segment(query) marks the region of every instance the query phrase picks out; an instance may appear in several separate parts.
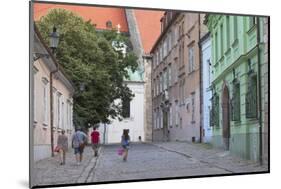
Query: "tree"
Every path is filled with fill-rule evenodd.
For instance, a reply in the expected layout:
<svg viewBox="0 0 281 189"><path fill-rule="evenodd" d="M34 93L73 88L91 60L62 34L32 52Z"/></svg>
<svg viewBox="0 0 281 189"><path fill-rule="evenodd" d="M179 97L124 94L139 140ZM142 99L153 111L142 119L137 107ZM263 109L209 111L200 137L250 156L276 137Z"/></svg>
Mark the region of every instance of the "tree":
<svg viewBox="0 0 281 189"><path fill-rule="evenodd" d="M128 69L134 71L138 68L137 58L132 52L128 52L125 57L120 50L113 48L112 43L114 40L118 45L126 43L127 46L130 46L128 38L120 34L113 30L100 33L96 31L94 26L91 21L85 21L80 17L69 11L61 9L52 9L49 14L41 18L36 24L45 41L47 41L53 26L56 26L60 35L58 48L56 52L56 57L59 63L69 77L73 84L76 92L73 96L74 106L74 114L73 118L75 126L87 126L89 122L93 125L101 122L106 123L110 123L110 118L114 118L122 119L122 107L121 103L115 103L117 99L132 99L133 95L131 91L124 82L125 79L129 79ZM85 90L80 90L81 86Z"/></svg>

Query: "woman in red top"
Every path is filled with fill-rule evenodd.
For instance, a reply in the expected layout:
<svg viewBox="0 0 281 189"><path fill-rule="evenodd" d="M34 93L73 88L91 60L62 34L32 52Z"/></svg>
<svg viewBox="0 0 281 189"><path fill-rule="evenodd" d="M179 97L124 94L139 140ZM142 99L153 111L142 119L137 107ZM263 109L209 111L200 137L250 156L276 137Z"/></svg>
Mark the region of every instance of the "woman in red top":
<svg viewBox="0 0 281 189"><path fill-rule="evenodd" d="M99 132L95 130L97 129L95 128L94 126L93 131L91 134L92 147L94 151L94 156L96 157L98 155L99 141Z"/></svg>

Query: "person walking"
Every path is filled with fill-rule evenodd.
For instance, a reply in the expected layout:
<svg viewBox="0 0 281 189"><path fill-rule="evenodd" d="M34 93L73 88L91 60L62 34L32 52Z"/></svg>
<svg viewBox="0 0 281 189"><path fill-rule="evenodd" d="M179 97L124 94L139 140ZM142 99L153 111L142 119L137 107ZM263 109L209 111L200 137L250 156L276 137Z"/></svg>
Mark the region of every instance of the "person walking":
<svg viewBox="0 0 281 189"><path fill-rule="evenodd" d="M124 129L123 132L121 139L121 144L124 151L123 154L123 161L127 161L129 146L130 142L129 129Z"/></svg>
<svg viewBox="0 0 281 189"><path fill-rule="evenodd" d="M65 130L62 130L60 135L58 137L57 142L58 150L59 148L60 165L65 165L65 162L66 152L68 149L68 138L65 134Z"/></svg>
<svg viewBox="0 0 281 189"><path fill-rule="evenodd" d="M84 146L85 147L87 139L87 135L83 132L82 132L80 128L77 128L74 133L72 139L72 148L74 148L74 152L76 159L77 166L78 164L79 166L82 161L83 157Z"/></svg>
<svg viewBox="0 0 281 189"><path fill-rule="evenodd" d="M92 130L91 137L92 147L94 151L94 156L96 157L98 156L99 140L99 135L100 135L98 131L97 132L96 127L93 127L93 132Z"/></svg>

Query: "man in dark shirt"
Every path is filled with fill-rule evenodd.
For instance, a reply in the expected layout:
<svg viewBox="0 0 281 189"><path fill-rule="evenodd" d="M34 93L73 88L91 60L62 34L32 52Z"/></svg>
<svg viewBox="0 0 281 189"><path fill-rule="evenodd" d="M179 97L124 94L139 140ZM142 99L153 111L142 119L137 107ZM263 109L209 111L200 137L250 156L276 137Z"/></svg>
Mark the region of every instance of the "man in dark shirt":
<svg viewBox="0 0 281 189"><path fill-rule="evenodd" d="M99 141L99 135L100 135L98 131L96 130L96 126L95 128L94 126L93 131L91 134L92 147L94 151L94 156L96 157L98 155Z"/></svg>

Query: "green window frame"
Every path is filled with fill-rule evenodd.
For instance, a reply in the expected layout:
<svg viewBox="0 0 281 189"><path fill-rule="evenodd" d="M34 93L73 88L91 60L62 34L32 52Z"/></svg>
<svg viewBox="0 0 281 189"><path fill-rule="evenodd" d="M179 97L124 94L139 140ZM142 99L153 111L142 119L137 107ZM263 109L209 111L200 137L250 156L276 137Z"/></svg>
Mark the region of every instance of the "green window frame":
<svg viewBox="0 0 281 189"><path fill-rule="evenodd" d="M258 117L258 106L257 99L258 101L257 90L257 74L252 71L254 70L250 70L248 74L248 85L246 95L246 118L253 118L257 119Z"/></svg>
<svg viewBox="0 0 281 189"><path fill-rule="evenodd" d="M241 117L241 108L240 97L241 99L240 94L240 84L238 80L236 79L234 79L233 84L233 97L231 101L231 107L232 117L232 121L240 121Z"/></svg>

